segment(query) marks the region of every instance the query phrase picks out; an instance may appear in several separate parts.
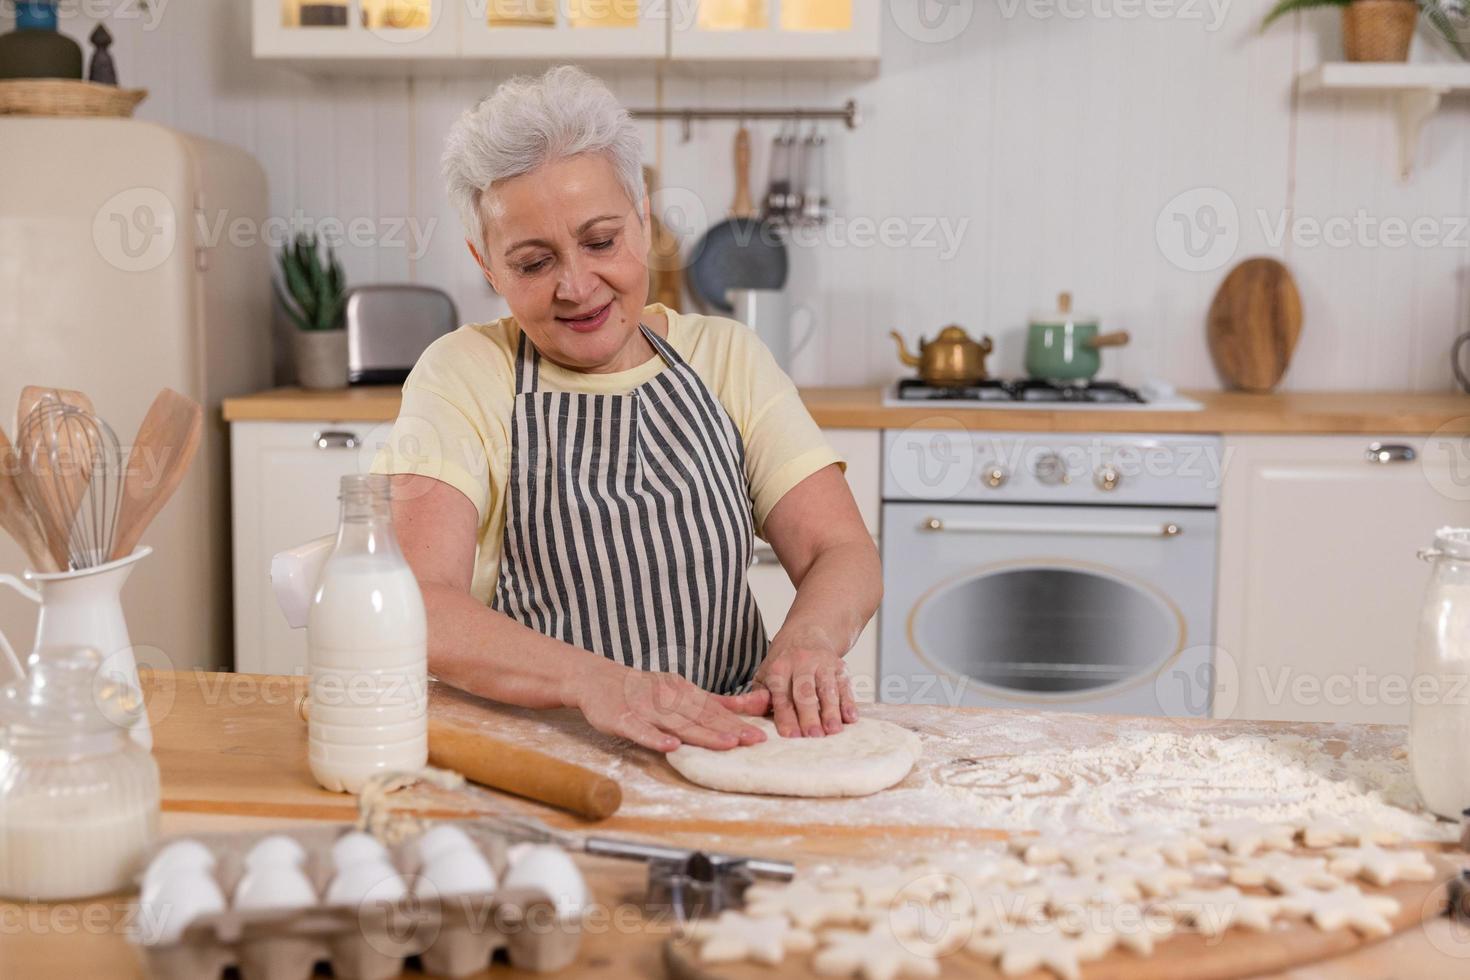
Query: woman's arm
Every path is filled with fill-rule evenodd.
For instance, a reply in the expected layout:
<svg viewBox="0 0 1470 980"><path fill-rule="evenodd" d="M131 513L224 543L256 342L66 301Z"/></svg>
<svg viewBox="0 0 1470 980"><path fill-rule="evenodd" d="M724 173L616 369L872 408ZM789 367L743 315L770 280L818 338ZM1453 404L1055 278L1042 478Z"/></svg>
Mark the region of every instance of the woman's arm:
<svg viewBox="0 0 1470 980"><path fill-rule="evenodd" d="M739 720L738 714L763 715L769 702L764 691L733 697L714 695L673 674L630 670L603 657L532 630L476 600L470 593L475 557L478 515L474 504L454 487L428 477L400 474L392 477L395 533L418 581L427 613L429 670L437 677L461 689L496 701L534 708L577 707L599 731L622 736L658 751L670 751L683 742L719 749L762 741L763 733Z"/></svg>
<svg viewBox="0 0 1470 980"><path fill-rule="evenodd" d="M842 661L877 608L883 590L879 556L839 467L834 464L812 474L782 496L765 521L764 532L797 590L795 601L757 674L756 684L769 690L777 731L784 737L833 733L857 719L856 704Z"/></svg>

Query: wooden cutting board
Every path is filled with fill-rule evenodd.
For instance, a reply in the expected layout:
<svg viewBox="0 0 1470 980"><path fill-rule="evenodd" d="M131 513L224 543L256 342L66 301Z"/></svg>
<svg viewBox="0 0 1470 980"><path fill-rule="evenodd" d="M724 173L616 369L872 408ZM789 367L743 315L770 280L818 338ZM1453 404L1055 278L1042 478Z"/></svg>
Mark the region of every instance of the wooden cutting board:
<svg viewBox="0 0 1470 980"><path fill-rule="evenodd" d="M1299 337L1302 325L1302 311L1299 293L1288 269L1276 259L1258 257L1245 260L1231 270L1215 295L1208 314L1207 331L1208 347L1217 370L1230 387L1256 393L1269 392L1283 379Z"/></svg>
<svg viewBox="0 0 1470 980"><path fill-rule="evenodd" d="M1143 958L1122 949L1082 966L1082 980L1233 980L1276 973L1361 950L1380 940L1362 938L1348 930L1324 932L1303 921L1279 922L1270 933L1259 933L1236 928L1213 940L1196 933L1180 933L1157 945L1153 957ZM704 965L697 961L697 948L685 940L666 939L663 952L666 969L673 980L769 980L774 974L788 980L822 980L811 966L811 954L790 954L777 970L754 963ZM1400 913L1392 920L1397 934L1418 926L1442 913L1444 888L1437 883L1402 883L1381 889L1363 885L1364 892L1388 894L1400 901ZM1000 980L1004 976L996 966L962 949L940 959L940 980ZM1018 980L1056 980L1050 972L1043 970L1026 974ZM1446 956L1445 969L1458 972L1464 963ZM1391 976L1369 966L1361 975L1365 978Z"/></svg>

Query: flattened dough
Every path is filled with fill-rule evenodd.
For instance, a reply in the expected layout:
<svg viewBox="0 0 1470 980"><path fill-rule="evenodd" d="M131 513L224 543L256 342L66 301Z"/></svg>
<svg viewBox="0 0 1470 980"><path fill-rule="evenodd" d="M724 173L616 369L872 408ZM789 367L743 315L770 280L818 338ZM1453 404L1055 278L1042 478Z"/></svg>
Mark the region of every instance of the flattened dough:
<svg viewBox="0 0 1470 980"><path fill-rule="evenodd" d="M870 795L896 784L906 776L921 753L918 736L896 724L864 717L835 734L816 738L780 738L771 719L745 719L766 733L767 740L759 744L720 751L684 744L666 756L672 767L690 781L720 791L810 797L845 797Z"/></svg>

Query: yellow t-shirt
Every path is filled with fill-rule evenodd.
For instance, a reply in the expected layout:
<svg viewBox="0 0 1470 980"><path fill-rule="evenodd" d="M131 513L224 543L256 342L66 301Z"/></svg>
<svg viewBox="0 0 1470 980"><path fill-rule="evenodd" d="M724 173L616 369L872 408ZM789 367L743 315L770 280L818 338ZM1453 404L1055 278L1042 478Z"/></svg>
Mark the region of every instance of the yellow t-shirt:
<svg viewBox="0 0 1470 980"><path fill-rule="evenodd" d="M475 505L479 519L478 549L471 593L488 604L497 582L504 527L515 383L515 357L521 331L512 316L488 323L468 324L434 342L420 358L403 387L402 405L387 444L377 453L372 473L427 475L456 488ZM777 502L800 481L833 462L843 464L806 410L794 386L753 330L731 319L679 313L655 303L645 309L664 313L669 323L667 342L690 365L731 417L744 443L746 480L757 534ZM626 394L667 368L664 359L656 354L634 369L610 374L583 374L540 359L539 389L592 394Z"/></svg>

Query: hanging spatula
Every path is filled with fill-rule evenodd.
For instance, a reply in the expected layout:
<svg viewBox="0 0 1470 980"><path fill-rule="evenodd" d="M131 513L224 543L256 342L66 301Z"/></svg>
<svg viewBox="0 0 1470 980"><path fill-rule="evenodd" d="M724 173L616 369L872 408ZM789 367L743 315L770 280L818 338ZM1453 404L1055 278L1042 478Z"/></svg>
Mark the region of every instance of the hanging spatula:
<svg viewBox="0 0 1470 980"><path fill-rule="evenodd" d="M35 570L43 572L54 572L59 570L39 526L24 499L16 479L18 456L7 434L0 427L0 527L14 539L25 552Z"/></svg>
<svg viewBox="0 0 1470 980"><path fill-rule="evenodd" d="M142 424L130 453L126 469L116 536L110 559L115 561L131 554L147 528L180 485L198 448L202 433L203 409L196 401L166 387L158 394Z"/></svg>

